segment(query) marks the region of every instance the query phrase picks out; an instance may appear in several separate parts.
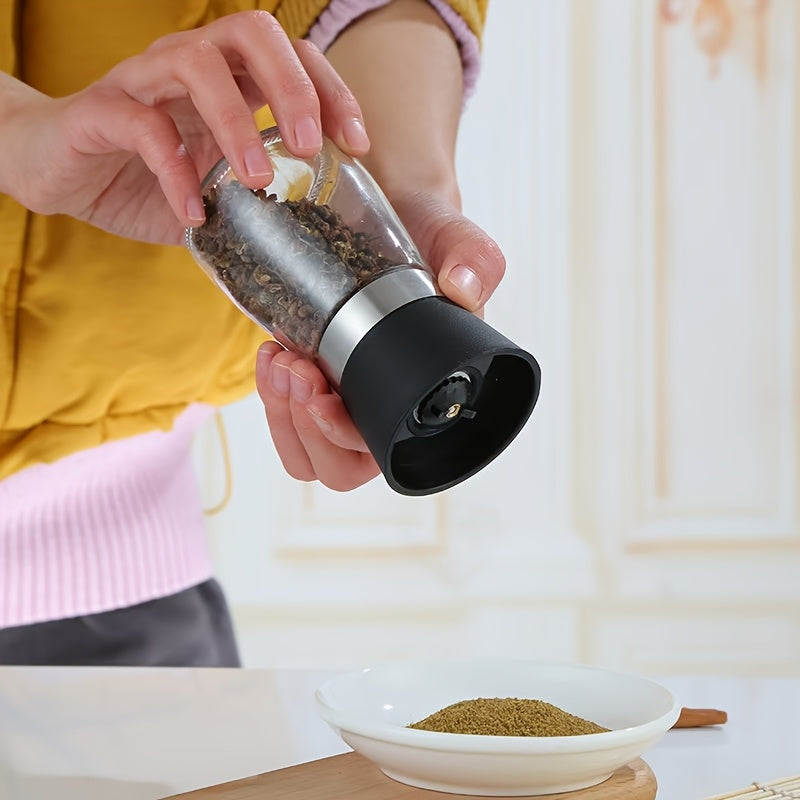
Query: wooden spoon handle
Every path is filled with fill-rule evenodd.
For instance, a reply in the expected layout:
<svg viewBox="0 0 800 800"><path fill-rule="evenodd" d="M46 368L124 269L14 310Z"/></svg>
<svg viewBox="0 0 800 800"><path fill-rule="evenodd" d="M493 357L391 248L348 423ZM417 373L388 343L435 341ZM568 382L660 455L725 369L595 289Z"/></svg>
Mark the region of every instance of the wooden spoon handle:
<svg viewBox="0 0 800 800"><path fill-rule="evenodd" d="M678 719L672 728L690 728L725 724L727 721L727 713L721 710L706 708L689 708L682 708Z"/></svg>

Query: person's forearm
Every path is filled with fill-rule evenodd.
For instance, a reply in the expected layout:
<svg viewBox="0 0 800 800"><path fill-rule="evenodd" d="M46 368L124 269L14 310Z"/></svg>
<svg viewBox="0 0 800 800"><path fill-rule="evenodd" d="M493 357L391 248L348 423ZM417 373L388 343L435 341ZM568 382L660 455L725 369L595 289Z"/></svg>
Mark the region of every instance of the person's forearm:
<svg viewBox="0 0 800 800"><path fill-rule="evenodd" d="M364 15L342 33L327 51L328 58L356 96L361 106L372 145L370 151L362 160L390 197L394 190L406 192L413 188L436 192L458 206L459 200L454 161L456 139L463 101L462 67L459 51L450 29L426 0L395 0L386 6Z"/></svg>
<svg viewBox="0 0 800 800"><path fill-rule="evenodd" d="M18 136L16 121L21 111L28 105L45 99L44 95L8 74L0 72L0 121L0 193L11 195L19 199L21 187L16 173Z"/></svg>
<svg viewBox="0 0 800 800"><path fill-rule="evenodd" d="M0 117L0 136L2 136L14 112L27 101L42 96L39 92L7 73L0 71L0 107L4 111Z"/></svg>

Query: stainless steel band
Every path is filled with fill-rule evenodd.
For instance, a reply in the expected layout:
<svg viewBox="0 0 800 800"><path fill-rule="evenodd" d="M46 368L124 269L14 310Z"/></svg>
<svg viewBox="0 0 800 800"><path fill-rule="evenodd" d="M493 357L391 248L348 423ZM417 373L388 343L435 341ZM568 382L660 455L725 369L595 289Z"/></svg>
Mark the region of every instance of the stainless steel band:
<svg viewBox="0 0 800 800"><path fill-rule="evenodd" d="M351 297L336 313L323 333L318 350L318 363L334 387L338 389L347 362L354 349L368 332L379 322L393 311L413 301L439 294L433 276L423 269L401 267L378 278Z"/></svg>

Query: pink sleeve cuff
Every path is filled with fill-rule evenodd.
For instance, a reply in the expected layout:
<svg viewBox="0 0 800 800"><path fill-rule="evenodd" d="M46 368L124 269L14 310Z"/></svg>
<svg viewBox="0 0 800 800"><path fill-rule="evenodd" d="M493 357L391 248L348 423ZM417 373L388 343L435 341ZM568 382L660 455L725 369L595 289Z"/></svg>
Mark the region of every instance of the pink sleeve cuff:
<svg viewBox="0 0 800 800"><path fill-rule="evenodd" d="M308 38L324 52L345 28L361 15L387 4L391 0L332 0L309 32ZM427 0L449 26L459 46L463 70L464 98L468 98L474 90L480 69L481 54L478 39L461 16L444 0Z"/></svg>

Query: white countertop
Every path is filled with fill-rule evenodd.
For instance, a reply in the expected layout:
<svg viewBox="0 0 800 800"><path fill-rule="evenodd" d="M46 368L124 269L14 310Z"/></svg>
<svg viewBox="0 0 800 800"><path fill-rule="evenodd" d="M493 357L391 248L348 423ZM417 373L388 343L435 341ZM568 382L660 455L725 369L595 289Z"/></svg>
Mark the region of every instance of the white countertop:
<svg viewBox="0 0 800 800"><path fill-rule="evenodd" d="M256 670L57 668L0 667L0 799L10 800L149 800L348 751L347 746L317 717L313 699L314 689L333 673L301 670ZM800 679L686 677L661 679L685 706L726 709L730 721L720 728L671 730L659 744L644 755L659 783L658 800L693 800L800 773Z"/></svg>

